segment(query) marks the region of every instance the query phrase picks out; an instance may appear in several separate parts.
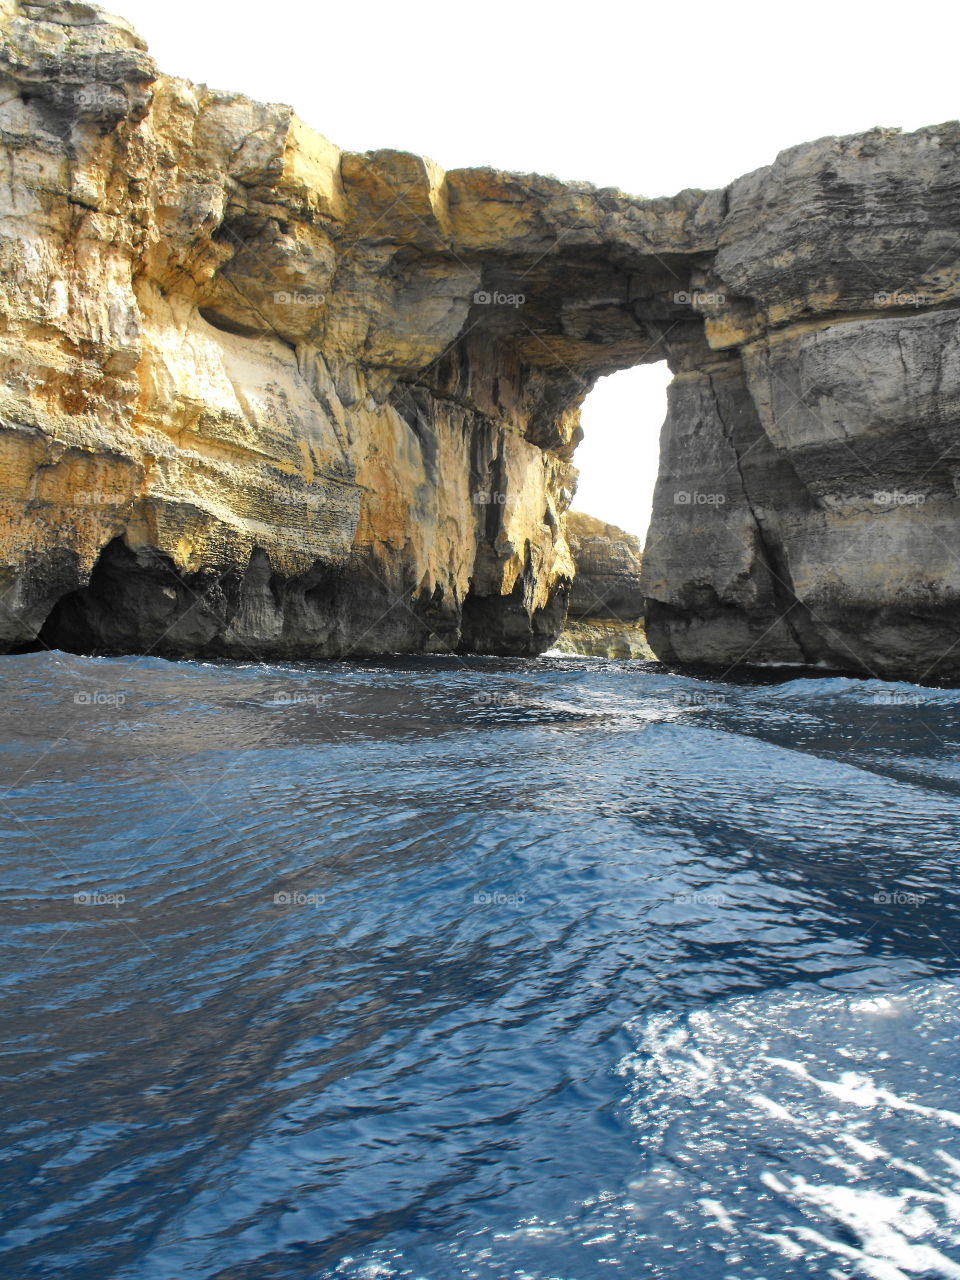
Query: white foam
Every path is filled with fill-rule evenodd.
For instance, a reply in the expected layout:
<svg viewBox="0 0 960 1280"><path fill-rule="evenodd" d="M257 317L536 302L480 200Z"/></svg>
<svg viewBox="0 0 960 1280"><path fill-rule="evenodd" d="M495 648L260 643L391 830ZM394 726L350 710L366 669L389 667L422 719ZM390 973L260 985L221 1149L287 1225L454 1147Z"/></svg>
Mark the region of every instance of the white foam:
<svg viewBox="0 0 960 1280"><path fill-rule="evenodd" d="M692 1204L705 1227L735 1239L743 1275L776 1274L775 1257L807 1261L817 1274L885 1280L960 1280L960 1264L950 1255L960 1242L960 1157L940 1148L960 1130L960 1114L939 1106L923 1091L946 1071L944 1026L955 1025L960 1011L960 988L954 983L931 980L885 994L856 997L801 988L712 1005L685 1018L661 1013L633 1026L639 1049L621 1059L620 1072L629 1081L634 1122L643 1130L656 1171L668 1150L675 1183L665 1190L651 1175L628 1183L631 1197L654 1200L661 1215L673 1203L686 1221ZM736 1180L717 1182L717 1170L738 1170ZM618 1200L627 1232L627 1194ZM782 1202L783 1209L771 1209L770 1194Z"/></svg>
<svg viewBox="0 0 960 1280"><path fill-rule="evenodd" d="M889 1154L879 1144L863 1142L852 1133L841 1133L838 1138L864 1160L871 1161L889 1159Z"/></svg>
<svg viewBox="0 0 960 1280"><path fill-rule="evenodd" d="M803 1247L782 1233L759 1233L760 1237L774 1244L783 1255L791 1260L804 1257L804 1251Z"/></svg>
<svg viewBox="0 0 960 1280"><path fill-rule="evenodd" d="M875 997L852 1001L850 1005L851 1012L884 1017L891 1017L898 1016L903 1010L903 1002L885 997Z"/></svg>
<svg viewBox="0 0 960 1280"><path fill-rule="evenodd" d="M889 1090L876 1086L870 1077L852 1072L843 1072L838 1081L824 1080L813 1075L803 1064L786 1059L769 1057L767 1061L786 1070L796 1077L812 1083L824 1093L838 1100L862 1108L873 1108L882 1106L938 1120L960 1129L960 1114L949 1110L929 1107L906 1100Z"/></svg>
<svg viewBox="0 0 960 1280"><path fill-rule="evenodd" d="M924 1206L913 1202L920 1198L915 1191L907 1190L896 1196L886 1195L869 1188L812 1183L802 1176L792 1177L788 1186L768 1173L760 1176L768 1187L796 1203L818 1209L828 1218L846 1228L860 1239L862 1247L858 1250L802 1226L793 1229L798 1236L809 1238L815 1234L820 1247L849 1258L856 1256L861 1265L869 1263L878 1279L893 1280L917 1273L931 1273L947 1280L960 1280L960 1267L935 1246L918 1242L937 1233L937 1222Z"/></svg>
<svg viewBox="0 0 960 1280"><path fill-rule="evenodd" d="M899 1268L883 1259L871 1258L864 1251L830 1239L814 1229L806 1227L797 1227L796 1232L798 1238L817 1246L826 1253L833 1253L855 1262L861 1275L868 1277L872 1280L910 1280L909 1276ZM831 1272L831 1275L841 1275L847 1280L845 1273Z"/></svg>
<svg viewBox="0 0 960 1280"><path fill-rule="evenodd" d="M756 1107L777 1119L794 1124L803 1123L800 1119L784 1107L762 1093L752 1093L745 1096L746 1100Z"/></svg>
<svg viewBox="0 0 960 1280"><path fill-rule="evenodd" d="M737 1230L729 1213L719 1201L707 1198L701 1198L698 1202L704 1210L715 1218L721 1230L731 1235L737 1234Z"/></svg>

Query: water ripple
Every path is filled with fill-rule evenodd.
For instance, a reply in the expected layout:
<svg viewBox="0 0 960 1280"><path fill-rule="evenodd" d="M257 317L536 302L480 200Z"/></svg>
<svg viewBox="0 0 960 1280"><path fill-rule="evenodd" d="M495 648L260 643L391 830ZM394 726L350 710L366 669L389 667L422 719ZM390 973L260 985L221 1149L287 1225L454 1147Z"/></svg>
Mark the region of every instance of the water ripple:
<svg viewBox="0 0 960 1280"><path fill-rule="evenodd" d="M430 659L271 666L35 655L1 659L0 896L5 914L4 1009L3 1274L71 1280L308 1280L360 1277L595 1280L604 1275L728 1278L956 1276L960 1162L951 1043L960 1028L958 896L960 693L840 678L723 684L619 662Z"/></svg>

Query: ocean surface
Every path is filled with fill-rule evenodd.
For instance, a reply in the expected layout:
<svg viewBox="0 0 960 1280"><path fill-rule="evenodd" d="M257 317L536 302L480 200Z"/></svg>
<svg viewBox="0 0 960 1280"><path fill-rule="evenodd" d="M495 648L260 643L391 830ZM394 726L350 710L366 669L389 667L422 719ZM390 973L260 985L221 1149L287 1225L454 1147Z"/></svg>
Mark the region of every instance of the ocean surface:
<svg viewBox="0 0 960 1280"><path fill-rule="evenodd" d="M643 664L549 657L525 661L434 659L322 664L246 665L42 654L0 658L3 1066L0 1274L5 1280L601 1280L759 1280L960 1278L960 692L836 677L774 677L737 683L677 676Z"/></svg>

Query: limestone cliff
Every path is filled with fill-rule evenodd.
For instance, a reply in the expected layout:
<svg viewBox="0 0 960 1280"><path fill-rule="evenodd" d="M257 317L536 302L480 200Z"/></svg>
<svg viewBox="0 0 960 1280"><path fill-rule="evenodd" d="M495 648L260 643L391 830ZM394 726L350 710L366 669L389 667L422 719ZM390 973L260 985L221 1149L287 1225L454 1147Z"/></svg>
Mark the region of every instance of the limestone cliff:
<svg viewBox="0 0 960 1280"><path fill-rule="evenodd" d="M570 510L565 525L576 574L569 598L568 618L618 617L625 621L632 621L643 616L644 600L641 586L642 544L636 536L583 512Z"/></svg>
<svg viewBox="0 0 960 1280"><path fill-rule="evenodd" d="M646 643L643 625L644 599L641 586L642 546L636 536L580 511L570 510L567 515L565 526L575 571L568 604L567 622L556 646L560 651L590 656L618 658L653 658Z"/></svg>
<svg viewBox="0 0 960 1280"><path fill-rule="evenodd" d="M167 654L308 655L492 648L521 653L543 649L560 630L572 568L561 524L577 415L569 407L568 370L542 366L536 333L480 290L500 288L498 244L512 243L528 265L557 238L538 211L558 205L554 217L574 219L582 197L553 182L480 172L444 175L428 162L402 154L344 155L285 109L160 76L130 27L81 2L6 3L0 59L3 160L0 326L2 640L8 650L34 643ZM501 328L532 343L532 359L501 337Z"/></svg>
<svg viewBox="0 0 960 1280"><path fill-rule="evenodd" d="M663 659L733 665L745 662L814 663L868 674L922 679L960 676L960 429L960 204L960 126L955 122L905 135L886 129L786 150L771 167L736 181L724 194L724 214L709 265L691 278L691 302L704 321L702 331L674 363L654 509L644 562L647 631L653 647Z"/></svg>
<svg viewBox="0 0 960 1280"><path fill-rule="evenodd" d="M958 211L960 128L953 124L905 135L885 130L798 147L726 190L647 200L551 179L472 169L443 173L428 161L396 152L342 153L288 110L160 75L132 29L80 0L0 0L0 138L5 175L0 197L0 644L181 654L332 656L390 651L542 652L561 631L573 570L564 524L573 489L579 403L598 375L664 357L676 374L643 573L650 637L661 656L684 661L818 661L879 673L960 674L957 555Z"/></svg>

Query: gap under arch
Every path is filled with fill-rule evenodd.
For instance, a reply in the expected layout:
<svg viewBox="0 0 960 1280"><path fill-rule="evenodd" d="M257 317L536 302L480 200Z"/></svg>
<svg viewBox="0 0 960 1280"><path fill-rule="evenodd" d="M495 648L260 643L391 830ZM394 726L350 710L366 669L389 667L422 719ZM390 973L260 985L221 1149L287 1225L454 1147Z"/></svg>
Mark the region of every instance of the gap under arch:
<svg viewBox="0 0 960 1280"><path fill-rule="evenodd" d="M580 473L573 508L619 527L644 540L649 522L658 469L660 432L667 413L666 391L672 376L665 361L643 364L600 378L585 400L580 414L584 437L573 459Z"/></svg>
<svg viewBox="0 0 960 1280"><path fill-rule="evenodd" d="M573 459L580 475L571 511L567 512L566 531L576 570L570 593L565 627L552 653L611 658L655 658L646 641L641 571L643 546L649 522L659 466L660 436L667 412L667 388L672 377L665 361L633 367L601 378L584 401L581 411L582 440Z"/></svg>

